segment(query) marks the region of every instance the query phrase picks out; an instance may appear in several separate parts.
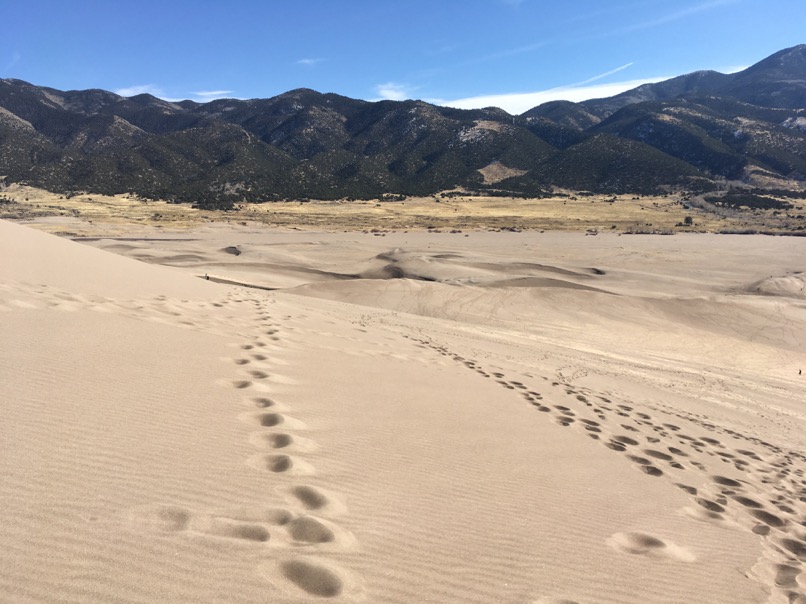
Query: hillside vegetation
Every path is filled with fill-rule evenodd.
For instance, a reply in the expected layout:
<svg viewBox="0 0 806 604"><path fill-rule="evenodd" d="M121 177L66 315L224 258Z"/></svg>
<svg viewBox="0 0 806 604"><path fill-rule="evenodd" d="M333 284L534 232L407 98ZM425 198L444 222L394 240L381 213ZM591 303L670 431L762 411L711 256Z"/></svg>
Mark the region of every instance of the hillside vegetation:
<svg viewBox="0 0 806 604"><path fill-rule="evenodd" d="M555 187L609 194L661 194L672 190L697 194L726 189L725 183L798 190L806 179L806 53L805 45L786 49L735 75L700 72L645 86L611 98L576 103L552 101L515 117L500 109L458 110L416 101L367 102L301 88L269 99L168 102L145 94L127 98L103 90L61 91L10 79L0 80L0 175L5 183L23 183L67 195L82 192L110 195L129 193L144 198L193 203L200 207L226 209L236 203L304 199L374 199L384 195L425 196L459 188L491 196L546 197Z"/></svg>

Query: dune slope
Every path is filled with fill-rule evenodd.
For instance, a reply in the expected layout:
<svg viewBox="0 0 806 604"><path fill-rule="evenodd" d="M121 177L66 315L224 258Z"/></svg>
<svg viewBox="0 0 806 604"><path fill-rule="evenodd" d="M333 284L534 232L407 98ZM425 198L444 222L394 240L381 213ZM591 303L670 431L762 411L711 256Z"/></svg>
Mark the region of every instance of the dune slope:
<svg viewBox="0 0 806 604"><path fill-rule="evenodd" d="M742 250L729 239L715 262L694 264L696 244L634 240L629 250L572 237L553 254L532 240L480 238L447 245L426 236L354 239L349 236L251 233L213 229L193 234L194 241L97 241L92 244L151 261L147 264L0 221L0 252L14 261L0 264L0 392L5 418L1 425L0 599L18 602L304 602L328 600L350 602L792 602L804 597L804 419L798 365L806 365L804 310L793 297L745 294L765 276L751 263L728 270ZM770 247L765 268L783 276L794 270L791 249ZM218 279L280 289L273 291L198 279L205 272Z"/></svg>

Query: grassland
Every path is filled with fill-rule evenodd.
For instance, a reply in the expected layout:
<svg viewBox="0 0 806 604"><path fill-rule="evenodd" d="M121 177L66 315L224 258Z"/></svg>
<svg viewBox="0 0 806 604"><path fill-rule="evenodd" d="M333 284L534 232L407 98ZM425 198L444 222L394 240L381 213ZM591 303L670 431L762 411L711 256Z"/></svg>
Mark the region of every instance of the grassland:
<svg viewBox="0 0 806 604"><path fill-rule="evenodd" d="M458 191L444 197L407 198L403 201L332 201L276 202L260 204L239 204L234 211L212 211L195 209L188 205L139 199L130 195L107 196L94 194L79 194L69 198L40 189L14 184L0 191L0 218L36 221L46 230L63 234L92 236L104 225L104 233L116 226L142 225L153 228L193 228L208 222L250 222L272 227L344 231L427 230L447 232L482 230L555 230L600 232L672 234L678 232L751 232L792 233L796 227L789 216L765 210L724 212L720 215L693 207L686 200L674 195L655 197L589 195L567 192L556 197L537 199L468 196ZM41 219L60 216L61 220Z"/></svg>

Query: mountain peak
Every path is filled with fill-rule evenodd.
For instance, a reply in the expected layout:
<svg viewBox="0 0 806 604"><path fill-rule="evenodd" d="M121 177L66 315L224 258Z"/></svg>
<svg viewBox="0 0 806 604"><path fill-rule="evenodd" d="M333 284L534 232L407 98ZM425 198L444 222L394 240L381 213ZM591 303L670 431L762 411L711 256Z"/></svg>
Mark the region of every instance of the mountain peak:
<svg viewBox="0 0 806 604"><path fill-rule="evenodd" d="M796 46L782 50L753 65L745 70L736 74L736 79L740 80L749 77L756 78L761 77L766 80L806 80L806 44Z"/></svg>

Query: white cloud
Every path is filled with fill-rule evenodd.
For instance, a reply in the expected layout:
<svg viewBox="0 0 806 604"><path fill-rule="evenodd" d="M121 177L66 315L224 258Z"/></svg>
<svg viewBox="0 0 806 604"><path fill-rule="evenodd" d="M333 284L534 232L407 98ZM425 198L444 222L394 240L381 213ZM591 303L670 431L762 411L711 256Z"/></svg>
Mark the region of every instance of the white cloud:
<svg viewBox="0 0 806 604"><path fill-rule="evenodd" d="M231 98L232 90L214 90L212 91L203 91L193 92L194 97L201 102L204 102L222 98Z"/></svg>
<svg viewBox="0 0 806 604"><path fill-rule="evenodd" d="M310 67L316 65L324 60L320 58L303 58L296 61L297 64L306 66Z"/></svg>
<svg viewBox="0 0 806 604"><path fill-rule="evenodd" d="M634 65L634 62L629 62L629 63L603 73L594 76L576 84L569 85L569 87L573 87L582 86L607 77L613 75L626 69Z"/></svg>
<svg viewBox="0 0 806 604"><path fill-rule="evenodd" d="M484 95L448 101L435 99L430 101L436 104L463 109L483 108L492 106L499 107L512 114L517 115L543 103L556 100L566 100L576 102L596 98L605 98L621 93L644 84L655 83L669 78L667 77L655 77L587 86L581 85L564 86L541 91L522 93L509 93L493 95Z"/></svg>
<svg viewBox="0 0 806 604"><path fill-rule="evenodd" d="M376 93L379 98L372 100L391 100L400 101L411 97L411 90L407 85L390 81L376 86Z"/></svg>
<svg viewBox="0 0 806 604"><path fill-rule="evenodd" d="M131 97L143 94L148 94L160 98L164 98L165 94L162 89L152 84L147 84L143 85L138 85L116 89L112 92L124 97Z"/></svg>
<svg viewBox="0 0 806 604"><path fill-rule="evenodd" d="M129 97L136 96L142 94L148 94L168 102L179 102L185 100L192 100L196 102L203 103L222 98L234 98L232 94L233 90L220 90L200 91L185 93L186 96L179 97L167 94L162 88L153 84L146 84L120 88L113 91L120 96Z"/></svg>
<svg viewBox="0 0 806 604"><path fill-rule="evenodd" d="M746 69L750 67L750 65L735 65L726 67L716 70L725 74L732 74L737 73Z"/></svg>

